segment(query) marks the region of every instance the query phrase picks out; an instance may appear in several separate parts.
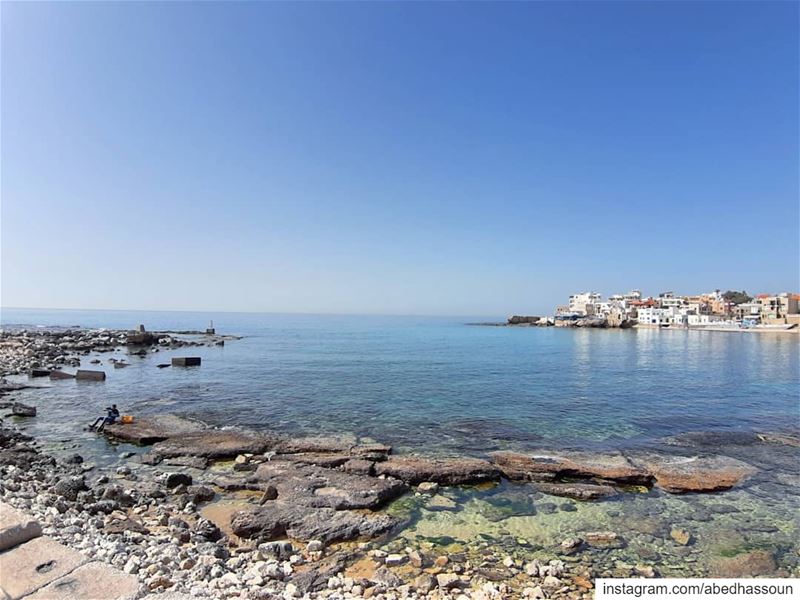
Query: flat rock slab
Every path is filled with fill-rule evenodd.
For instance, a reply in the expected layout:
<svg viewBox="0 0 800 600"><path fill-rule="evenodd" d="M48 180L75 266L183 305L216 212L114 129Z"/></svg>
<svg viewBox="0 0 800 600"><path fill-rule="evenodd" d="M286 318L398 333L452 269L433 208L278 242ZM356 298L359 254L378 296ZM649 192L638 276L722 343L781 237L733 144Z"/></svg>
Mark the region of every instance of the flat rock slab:
<svg viewBox="0 0 800 600"><path fill-rule="evenodd" d="M415 485L424 482L433 482L445 485L457 485L468 484L499 480L501 473L498 467L484 460L473 458L438 458L398 457L394 456L375 464L375 474L393 477L411 485Z"/></svg>
<svg viewBox="0 0 800 600"><path fill-rule="evenodd" d="M361 509L366 508L375 509L406 492L408 488L404 483L395 479L381 479L367 475L356 474L285 460L274 460L261 464L255 472L254 479L266 485L275 486L280 501L315 508L332 508L338 510Z"/></svg>
<svg viewBox="0 0 800 600"><path fill-rule="evenodd" d="M614 487L607 485L603 485L583 483L536 483L536 489L546 494L563 497L567 497L579 500L596 500L617 495L617 491Z"/></svg>
<svg viewBox="0 0 800 600"><path fill-rule="evenodd" d="M205 429L205 425L197 421L169 414L160 416L148 417L149 416L135 418L134 422L129 424L116 423L105 427L103 432L117 439L141 445L148 445L167 440L172 437L200 431Z"/></svg>
<svg viewBox="0 0 800 600"><path fill-rule="evenodd" d="M348 436L343 437L316 437L294 438L283 439L277 442L273 450L280 454L313 453L338 453L349 454L350 449L356 445L356 438Z"/></svg>
<svg viewBox="0 0 800 600"><path fill-rule="evenodd" d="M32 593L67 574L88 561L85 556L47 537L37 537L21 545L0 554L0 587L14 600ZM50 598L62 598L57 595L51 595Z"/></svg>
<svg viewBox="0 0 800 600"><path fill-rule="evenodd" d="M231 528L233 533L242 538L256 538L262 540L289 538L302 541L317 540L327 544L335 542L376 537L390 531L399 521L388 515L346 510L340 511L328 508L310 508L277 501L270 501L266 507L236 512L231 517Z"/></svg>
<svg viewBox="0 0 800 600"><path fill-rule="evenodd" d="M534 480L549 476L588 478L597 478L626 483L651 483L652 477L648 470L635 464L627 457L619 453L607 454L568 451L562 452L540 451L526 454L502 451L489 454L492 460L509 480Z"/></svg>
<svg viewBox="0 0 800 600"><path fill-rule="evenodd" d="M26 598L26 600L52 600L57 598L61 600L133 600L137 596L139 589L139 583L136 576L123 573L109 566L99 562L93 561L79 567L70 573L54 581Z"/></svg>
<svg viewBox="0 0 800 600"><path fill-rule="evenodd" d="M727 490L742 482L757 472L755 468L745 462L723 456L700 456L692 457L649 455L636 459L654 476L657 486L670 493L703 492L709 492Z"/></svg>
<svg viewBox="0 0 800 600"><path fill-rule="evenodd" d="M10 549L42 535L42 528L39 522L23 513L4 503L0 503L0 552Z"/></svg>
<svg viewBox="0 0 800 600"><path fill-rule="evenodd" d="M261 454L275 445L275 439L268 436L237 430L205 430L174 436L153 446L153 453L166 458L180 456L199 456L213 459L230 458L242 454Z"/></svg>

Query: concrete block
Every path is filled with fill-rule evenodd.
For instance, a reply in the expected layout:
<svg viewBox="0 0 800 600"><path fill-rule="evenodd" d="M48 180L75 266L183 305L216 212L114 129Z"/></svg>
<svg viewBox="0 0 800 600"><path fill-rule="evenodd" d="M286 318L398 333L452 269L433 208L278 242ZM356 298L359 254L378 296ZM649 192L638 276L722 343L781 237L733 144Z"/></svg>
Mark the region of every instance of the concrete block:
<svg viewBox="0 0 800 600"><path fill-rule="evenodd" d="M80 566L70 573L56 580L29 596L24 600L133 600L139 593L139 583L136 576L126 574L103 563L93 561Z"/></svg>
<svg viewBox="0 0 800 600"><path fill-rule="evenodd" d="M9 505L4 503L0 503L0 552L4 551L24 543L34 538L41 536L42 530L40 523L34 519L15 509Z"/></svg>
<svg viewBox="0 0 800 600"><path fill-rule="evenodd" d="M106 374L104 371L88 370L82 370L78 369L76 373L76 379L79 380L102 381L106 380Z"/></svg>
<svg viewBox="0 0 800 600"><path fill-rule="evenodd" d="M171 362L172 366L181 366L185 367L190 366L201 366L201 357L172 357Z"/></svg>
<svg viewBox="0 0 800 600"><path fill-rule="evenodd" d="M69 573L88 560L85 556L47 537L38 537L0 554L0 587L14 600L30 594Z"/></svg>
<svg viewBox="0 0 800 600"><path fill-rule="evenodd" d="M50 372L49 379L74 379L76 375L57 370Z"/></svg>

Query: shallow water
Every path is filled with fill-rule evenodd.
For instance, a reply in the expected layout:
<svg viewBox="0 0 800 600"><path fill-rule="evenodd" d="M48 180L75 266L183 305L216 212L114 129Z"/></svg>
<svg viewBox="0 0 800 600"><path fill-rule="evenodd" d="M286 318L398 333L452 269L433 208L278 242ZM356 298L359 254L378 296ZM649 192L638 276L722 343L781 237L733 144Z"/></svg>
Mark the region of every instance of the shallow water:
<svg viewBox="0 0 800 600"><path fill-rule="evenodd" d="M80 429L113 401L131 415L173 412L197 417L217 425L236 425L305 434L350 434L393 444L398 451L481 455L494 449L569 446L605 448L646 447L669 450L662 438L688 431L750 432L783 430L798 427L800 384L800 336L783 334L745 335L732 333L643 330L595 330L483 327L464 325L488 318L433 318L3 310L2 323L130 328L142 322L150 329L202 329L212 317L219 333L246 336L221 348L192 348L127 359L132 366L113 370L107 359L127 357L124 351L100 355L109 378L103 383L66 381L42 382L48 389L23 391L18 398L39 406L39 417L21 423L54 449L81 453L98 463L113 463L124 448L115 446ZM484 490L445 490L457 503L457 511L427 511L422 498L406 497L390 509L410 519L400 538L426 544L472 544L481 539L525 556L552 557L553 549L563 538L608 528L624 538L624 548L590 547L567 560L591 561L597 570L622 573L627 565L654 564L665 575L715 572L720 562L766 546L781 570L797 573L800 483L794 451L772 447L726 447L733 438L723 438L715 446L684 450L722 452L756 462L761 474L738 490L709 496L673 496L652 490L598 503L580 503L539 495L532 487L506 484ZM174 355L200 355L204 361L200 368L158 370L155 366ZM694 542L683 548L669 537L672 526L692 532Z"/></svg>

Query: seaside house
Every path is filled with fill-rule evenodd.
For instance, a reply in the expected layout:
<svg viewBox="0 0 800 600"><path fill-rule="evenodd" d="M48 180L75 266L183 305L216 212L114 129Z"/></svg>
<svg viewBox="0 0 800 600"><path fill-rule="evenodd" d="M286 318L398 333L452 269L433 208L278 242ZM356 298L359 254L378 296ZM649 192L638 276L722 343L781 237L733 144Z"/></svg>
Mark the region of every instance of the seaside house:
<svg viewBox="0 0 800 600"><path fill-rule="evenodd" d="M599 293L593 292L583 292L574 294L569 297L569 312L582 316L591 316L598 314L596 310L601 303L602 297Z"/></svg>

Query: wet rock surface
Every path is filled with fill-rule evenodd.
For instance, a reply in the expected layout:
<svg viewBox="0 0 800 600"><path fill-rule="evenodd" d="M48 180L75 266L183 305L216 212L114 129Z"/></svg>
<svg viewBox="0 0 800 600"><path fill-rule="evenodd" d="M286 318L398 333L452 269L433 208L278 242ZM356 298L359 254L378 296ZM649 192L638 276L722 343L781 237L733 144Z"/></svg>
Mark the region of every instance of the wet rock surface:
<svg viewBox="0 0 800 600"><path fill-rule="evenodd" d="M500 470L487 461L475 458L432 458L393 456L383 462L375 463L375 474L393 477L411 485L429 482L447 485L455 485L470 484L500 480Z"/></svg>
<svg viewBox="0 0 800 600"><path fill-rule="evenodd" d="M206 428L201 422L174 415L167 414L156 416L145 416L136 418L133 423L123 423L119 422L105 427L104 432L108 435L117 439L141 445L148 445L167 440L172 437L200 431Z"/></svg>

